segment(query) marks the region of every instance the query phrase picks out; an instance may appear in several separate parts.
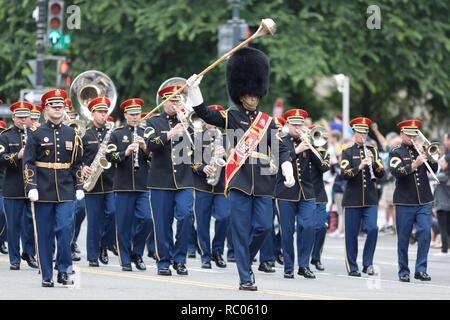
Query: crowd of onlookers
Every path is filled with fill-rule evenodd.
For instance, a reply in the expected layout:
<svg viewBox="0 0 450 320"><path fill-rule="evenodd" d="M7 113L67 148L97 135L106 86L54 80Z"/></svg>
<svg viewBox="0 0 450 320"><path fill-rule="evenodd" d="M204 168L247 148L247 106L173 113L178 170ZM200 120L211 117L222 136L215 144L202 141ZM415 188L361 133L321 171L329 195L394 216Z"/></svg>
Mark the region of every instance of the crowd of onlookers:
<svg viewBox="0 0 450 320"><path fill-rule="evenodd" d="M329 201L327 207L329 218L328 237L344 238L344 211L341 205L345 184L345 180L341 178L339 162L342 151L345 147L353 143L352 137L343 139L343 131L342 116L338 112L330 123L325 120L320 120L320 124L328 130L328 153L330 154L331 170L324 174L324 181ZM450 131L444 135L444 139L433 139L429 142L442 142L445 149L444 154L439 160L439 170L436 174L440 182L439 184L430 178L430 183L435 196L433 207L432 240L430 248L441 249L440 255L446 255L448 248L448 239L450 232L450 165ZM379 197L378 213L379 217L379 232L395 233L395 207L393 203L393 195L395 187L395 179L389 169L389 152L396 146L402 143L399 133L393 132L384 135L380 132L376 123L372 123L371 128L372 138L368 137L367 144L377 147L386 173L382 179L376 181ZM414 244L416 240L413 233L409 243Z"/></svg>

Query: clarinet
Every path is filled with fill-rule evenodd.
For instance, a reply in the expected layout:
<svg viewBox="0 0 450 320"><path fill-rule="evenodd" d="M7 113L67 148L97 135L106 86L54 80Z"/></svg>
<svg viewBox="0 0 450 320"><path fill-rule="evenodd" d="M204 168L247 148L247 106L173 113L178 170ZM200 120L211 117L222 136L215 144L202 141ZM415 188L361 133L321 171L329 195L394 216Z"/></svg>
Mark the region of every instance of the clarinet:
<svg viewBox="0 0 450 320"><path fill-rule="evenodd" d="M138 170L140 166L139 165L139 160L138 156L139 152L139 145L137 149L133 151L134 161L134 170ZM133 142L134 143L136 143L136 139L138 135L137 132L137 122L134 122Z"/></svg>
<svg viewBox="0 0 450 320"><path fill-rule="evenodd" d="M23 147L25 147L27 140L27 128L25 124L23 126L24 133L23 136Z"/></svg>
<svg viewBox="0 0 450 320"><path fill-rule="evenodd" d="M370 177L371 181L375 181L376 179L375 175L374 174L372 165L372 161L370 161L369 166ZM365 158L368 158L371 160L370 157L368 157L368 150L366 146L365 140L363 138L363 142L364 154Z"/></svg>

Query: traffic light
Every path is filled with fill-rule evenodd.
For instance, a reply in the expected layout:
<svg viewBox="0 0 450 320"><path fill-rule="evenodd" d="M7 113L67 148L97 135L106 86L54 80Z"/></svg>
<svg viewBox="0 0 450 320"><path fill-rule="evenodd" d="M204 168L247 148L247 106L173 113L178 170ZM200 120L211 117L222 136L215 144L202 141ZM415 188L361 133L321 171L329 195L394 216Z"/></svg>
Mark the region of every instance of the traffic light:
<svg viewBox="0 0 450 320"><path fill-rule="evenodd" d="M71 83L71 78L70 74L71 68L71 61L69 60L61 60L59 61L58 62L58 75L57 84L58 88L61 88L70 87Z"/></svg>
<svg viewBox="0 0 450 320"><path fill-rule="evenodd" d="M62 1L48 1L47 28L47 38L51 46L56 45L62 39L63 31L63 24L64 2Z"/></svg>

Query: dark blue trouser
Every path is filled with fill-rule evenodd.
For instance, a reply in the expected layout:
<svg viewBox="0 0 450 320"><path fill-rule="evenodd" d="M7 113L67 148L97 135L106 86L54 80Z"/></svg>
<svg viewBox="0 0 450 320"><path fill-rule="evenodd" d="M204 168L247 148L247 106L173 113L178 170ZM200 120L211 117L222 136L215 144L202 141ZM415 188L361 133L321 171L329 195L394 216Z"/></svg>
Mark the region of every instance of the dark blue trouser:
<svg viewBox="0 0 450 320"><path fill-rule="evenodd" d="M431 204L425 204L427 205L413 206L408 206L396 205L396 224L398 240L398 250L399 276L410 273L408 266L408 252L409 240L412 230L414 224L416 228L416 237L418 242L416 263L415 266L415 272L426 272L427 268L427 259L431 238L431 231L432 217Z"/></svg>
<svg viewBox="0 0 450 320"><path fill-rule="evenodd" d="M345 238L346 264L347 272L358 271L357 259L358 249L358 235L361 230L367 234L363 252L363 266L368 266L373 265L373 259L376 246L378 233L377 220L377 207L375 206L369 207L345 208L344 215L345 213Z"/></svg>
<svg viewBox="0 0 450 320"><path fill-rule="evenodd" d="M195 202L194 209L194 214L197 226L197 234L199 246L202 256L202 262L209 262L211 259L211 254L223 254L224 245L230 214L230 209L229 200L222 194L215 194L195 190L194 193ZM210 225L212 216L215 216L215 231L212 243L212 253L211 250Z"/></svg>
<svg viewBox="0 0 450 320"><path fill-rule="evenodd" d="M233 258L235 257L234 252L233 244L232 240L231 223L229 223L227 231L227 237L226 235L227 245L227 258ZM230 211L230 215L231 217L231 213Z"/></svg>
<svg viewBox="0 0 450 320"><path fill-rule="evenodd" d="M20 239L22 242L22 251L33 256L35 255L35 244L34 239L33 224L29 201L25 199L10 199L4 198L4 207L6 215L6 219L8 226L7 231L9 259L11 264L20 264L21 259L20 256Z"/></svg>
<svg viewBox="0 0 450 320"><path fill-rule="evenodd" d="M252 261L263 244L271 229L273 222L273 218L272 198L268 196L252 196L235 189L231 189L229 193L229 197L231 213L231 225L233 245L235 257L241 283L251 282L250 269Z"/></svg>
<svg viewBox="0 0 450 320"><path fill-rule="evenodd" d="M0 242L7 242L7 228L6 215L4 211L3 199L2 194L2 190L0 190Z"/></svg>
<svg viewBox="0 0 450 320"><path fill-rule="evenodd" d="M35 225L35 239L37 240L38 258L39 263L43 280L51 280L53 274L52 261L54 240L56 235L58 258L58 272L67 272L68 267L72 265L70 242L72 237L73 219L73 202L50 203L40 202L31 203L34 208L33 217Z"/></svg>
<svg viewBox="0 0 450 320"><path fill-rule="evenodd" d="M100 246L104 246L111 245L113 240L111 237L111 225L114 220L114 215L115 199L113 193L108 193L104 194L86 194L85 198L87 221L87 235L86 239L87 251L87 261L97 260L99 256L99 250ZM103 238L106 234L109 230L109 244Z"/></svg>
<svg viewBox="0 0 450 320"><path fill-rule="evenodd" d="M311 260L319 261L321 257L322 252L326 234L327 228L328 227L327 220L326 203L320 203L316 205L315 214L315 234L313 247L311 256Z"/></svg>
<svg viewBox="0 0 450 320"><path fill-rule="evenodd" d="M123 266L131 264L131 257L132 253L142 256L144 251L146 239L151 227L151 219L149 201L149 192L115 192L115 215L116 231L117 247L120 264Z"/></svg>
<svg viewBox="0 0 450 320"><path fill-rule="evenodd" d="M272 223L272 228L270 234L266 238L260 250L259 257L259 259L260 263L268 261L275 261L276 257L275 246L276 237L275 232L274 223ZM273 213L272 222L277 213L276 207L275 200L273 200Z"/></svg>
<svg viewBox="0 0 450 320"><path fill-rule="evenodd" d="M283 250L284 266L284 272L292 272L294 268L295 257L294 250L294 232L297 231L297 257L299 267L309 267L309 261L314 239L314 212L316 205L314 200L304 200L302 195L301 201L288 201L276 199L276 203L281 227L281 242Z"/></svg>
<svg viewBox="0 0 450 320"><path fill-rule="evenodd" d="M193 212L193 189L188 189L168 190L150 189L150 204L153 221L156 252L158 269L169 267L172 256L175 263L185 263L187 252L189 231L190 231ZM173 234L172 229L174 216L177 220L177 231L175 237L175 243L173 246ZM173 257L171 252L173 247Z"/></svg>
<svg viewBox="0 0 450 320"><path fill-rule="evenodd" d="M72 251L76 250L74 244L76 244L80 231L82 222L83 222L86 216L85 203L85 199L80 200L76 200L75 196L74 205L74 226L73 235L72 239L71 246Z"/></svg>

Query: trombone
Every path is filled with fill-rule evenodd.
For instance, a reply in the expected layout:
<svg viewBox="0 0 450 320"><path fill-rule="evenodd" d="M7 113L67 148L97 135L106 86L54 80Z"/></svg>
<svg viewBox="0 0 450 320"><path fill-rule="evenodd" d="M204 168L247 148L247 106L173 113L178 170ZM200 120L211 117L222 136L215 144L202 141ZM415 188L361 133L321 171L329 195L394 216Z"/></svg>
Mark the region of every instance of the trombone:
<svg viewBox="0 0 450 320"><path fill-rule="evenodd" d="M421 158L422 158L423 162L435 181L439 184L439 180L430 166L428 162L436 163L438 159L442 156L443 152L443 145L437 142L431 144L428 139L424 136L420 130L418 130L418 134L417 143L412 139L410 139L411 142ZM419 149L417 144L421 145L425 151L426 155L426 159L422 153Z"/></svg>
<svg viewBox="0 0 450 320"><path fill-rule="evenodd" d="M328 138L328 134L325 128L317 126L312 129L306 128L308 127L303 126L301 130L294 129L298 133L302 140L306 142L309 148L316 156L320 160L322 164L325 162L320 153L314 148L324 146L327 142Z"/></svg>

